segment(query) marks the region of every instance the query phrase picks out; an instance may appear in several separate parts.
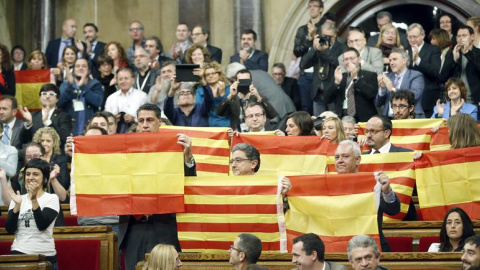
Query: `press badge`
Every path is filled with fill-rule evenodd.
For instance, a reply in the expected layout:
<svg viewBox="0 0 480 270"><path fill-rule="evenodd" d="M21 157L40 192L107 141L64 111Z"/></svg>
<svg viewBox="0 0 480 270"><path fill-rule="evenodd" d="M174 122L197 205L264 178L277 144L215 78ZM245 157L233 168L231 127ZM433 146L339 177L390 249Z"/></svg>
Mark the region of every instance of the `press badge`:
<svg viewBox="0 0 480 270"><path fill-rule="evenodd" d="M83 102L79 100L73 100L73 107L75 112L82 111L84 111L85 110Z"/></svg>

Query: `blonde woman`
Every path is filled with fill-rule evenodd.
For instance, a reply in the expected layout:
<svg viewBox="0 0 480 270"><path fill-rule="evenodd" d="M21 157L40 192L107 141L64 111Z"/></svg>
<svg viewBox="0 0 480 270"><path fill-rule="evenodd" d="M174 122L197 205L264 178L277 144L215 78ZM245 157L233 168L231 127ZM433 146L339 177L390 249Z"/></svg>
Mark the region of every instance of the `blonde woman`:
<svg viewBox="0 0 480 270"><path fill-rule="evenodd" d="M150 253L150 255L143 268L143 270L177 270L182 266L182 262L179 258L178 253L172 245L159 244L154 247Z"/></svg>

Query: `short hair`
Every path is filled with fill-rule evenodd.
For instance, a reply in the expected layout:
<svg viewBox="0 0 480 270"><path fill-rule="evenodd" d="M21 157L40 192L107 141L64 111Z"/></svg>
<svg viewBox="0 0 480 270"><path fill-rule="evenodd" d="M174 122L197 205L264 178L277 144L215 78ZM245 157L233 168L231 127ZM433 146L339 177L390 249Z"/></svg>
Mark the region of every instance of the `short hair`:
<svg viewBox="0 0 480 270"><path fill-rule="evenodd" d="M450 208L446 214L445 214L444 218L440 232L440 243L439 252L457 252L462 251L465 243L465 239L475 234L474 230L474 226L469 216L463 209L458 207ZM461 219L463 227L461 239L457 247L454 251L450 242L450 238L448 237L446 228L448 216L453 212L458 213Z"/></svg>
<svg viewBox="0 0 480 270"><path fill-rule="evenodd" d="M95 30L95 32L98 32L99 30L97 26L98 25L96 25L93 23L85 23L83 27L84 28L88 26L93 27Z"/></svg>
<svg viewBox="0 0 480 270"><path fill-rule="evenodd" d="M113 68L114 67L114 63L112 58L110 56L106 55L100 55L97 59L97 66L99 67L105 63L109 65Z"/></svg>
<svg viewBox="0 0 480 270"><path fill-rule="evenodd" d="M204 58L204 62L210 62L210 53L205 46L204 46L200 44L192 44L187 50L185 54L185 59L186 63L193 63L192 56L193 52L198 49L200 49L202 53Z"/></svg>
<svg viewBox="0 0 480 270"><path fill-rule="evenodd" d="M480 248L480 235L473 235L471 236L466 239L465 240L465 244L469 244L474 245L478 248Z"/></svg>
<svg viewBox="0 0 480 270"><path fill-rule="evenodd" d="M351 146L353 150L355 158L361 156L361 150L358 144L355 142L351 140L343 140L339 142L338 146L343 145L347 146Z"/></svg>
<svg viewBox="0 0 480 270"><path fill-rule="evenodd" d="M175 249L173 245L162 244L158 244L150 251L150 255L146 261L144 265L143 270L156 270L161 269L168 270L172 270L176 269L176 264Z"/></svg>
<svg viewBox="0 0 480 270"><path fill-rule="evenodd" d="M388 17L391 23L393 19L392 18L392 14L390 12L386 11L379 11L381 12L377 13L376 17L377 21L379 19L385 18L383 17Z"/></svg>
<svg viewBox="0 0 480 270"><path fill-rule="evenodd" d="M415 28L419 29L421 35L425 35L425 31L422 25L418 23L413 23L408 26L408 31L410 31L414 29Z"/></svg>
<svg viewBox="0 0 480 270"><path fill-rule="evenodd" d="M480 135L477 123L471 116L463 113L459 113L450 117L447 121L447 125L449 129L448 135L452 150L455 149L471 147L480 146Z"/></svg>
<svg viewBox="0 0 480 270"><path fill-rule="evenodd" d="M26 157L26 152L27 148L34 147L40 148L39 149L43 156L46 153L45 148L39 143L31 142L25 146L24 150L24 154Z"/></svg>
<svg viewBox="0 0 480 270"><path fill-rule="evenodd" d="M415 96L413 92L409 90L403 89L399 89L394 92L393 93L391 97L390 101L392 104L394 100L406 100L409 108L415 105ZM414 114L414 111L410 112L410 114L413 118Z"/></svg>
<svg viewBox="0 0 480 270"><path fill-rule="evenodd" d="M190 31L189 25L185 22L179 22L177 25L177 27L181 25L185 25L187 27L187 31Z"/></svg>
<svg viewBox="0 0 480 270"><path fill-rule="evenodd" d="M319 236L313 233L306 233L308 234L301 235L293 239L293 244L300 242L304 243L303 244L303 249L307 255L312 255L312 251L316 251L318 260L319 262L323 262L325 259L325 246L323 242Z"/></svg>
<svg viewBox="0 0 480 270"><path fill-rule="evenodd" d="M358 32L362 34L365 38L365 39L367 38L366 34L364 30L358 27L350 26L348 29L347 36L347 40L348 38L348 34L349 36L350 32Z"/></svg>
<svg viewBox="0 0 480 270"><path fill-rule="evenodd" d="M43 179L42 184L42 188L45 190L47 187L50 175L51 170L50 168L50 164L46 161L42 159L38 158L33 158L25 165L24 176L25 178L27 169L32 168L39 169L42 173Z"/></svg>
<svg viewBox="0 0 480 270"><path fill-rule="evenodd" d="M449 102L448 93L448 89L450 86L455 85L459 88L461 94L461 98L465 100L466 102L467 98L467 89L462 79L455 77L451 77L445 84L445 97Z"/></svg>
<svg viewBox="0 0 480 270"><path fill-rule="evenodd" d="M3 95L0 97L0 101L6 100L10 100L11 102L12 111L13 109L17 109L18 108L18 104L17 99L13 96L7 95Z"/></svg>
<svg viewBox="0 0 480 270"><path fill-rule="evenodd" d="M250 144L244 143L240 143L233 146L232 151L232 153L236 151L240 151L244 152L247 158L248 159L252 161L255 160L259 161L258 162L257 166L254 168L254 172L258 172L258 171L260 167L261 160L260 159L260 154L257 148L254 146Z"/></svg>
<svg viewBox="0 0 480 270"><path fill-rule="evenodd" d="M343 53L344 54L347 52L354 52L357 57L360 57L360 54L357 49L356 49L352 47L348 47Z"/></svg>
<svg viewBox="0 0 480 270"><path fill-rule="evenodd" d="M292 120L299 129L300 131L299 136L306 136L313 135L314 127L314 123L309 113L305 111L299 111L289 114L289 115L287 119L292 119Z"/></svg>
<svg viewBox="0 0 480 270"><path fill-rule="evenodd" d="M236 79L238 75L241 74L247 74L247 72L250 76L251 79L252 77L251 72L247 69L242 69L238 71L237 70L235 77Z"/></svg>
<svg viewBox="0 0 480 270"><path fill-rule="evenodd" d="M347 115L348 116L345 116L340 120L344 123L349 123L355 125L357 123L355 118L351 116Z"/></svg>
<svg viewBox="0 0 480 270"><path fill-rule="evenodd" d="M52 127L45 127L38 129L33 136L32 142L39 143L40 145L41 141L41 137L45 134L49 135L52 139L53 143L52 155L60 155L61 153L60 145L61 141L59 136L55 129Z"/></svg>
<svg viewBox="0 0 480 270"><path fill-rule="evenodd" d="M91 72L92 68L91 70L91 63L92 62L88 61L88 59L81 57L82 58L78 58L75 60L73 69L75 70L75 66L77 62L82 60L86 61L87 65L89 71Z"/></svg>
<svg viewBox="0 0 480 270"><path fill-rule="evenodd" d="M252 29L244 29L241 34L241 35L245 35L252 34L253 36L254 41L258 40L257 39L257 33Z"/></svg>
<svg viewBox="0 0 480 270"><path fill-rule="evenodd" d="M171 60L167 60L169 61L164 61L161 65L160 71L161 70L166 67L172 65L173 65L173 66L176 70L176 62Z"/></svg>
<svg viewBox="0 0 480 270"><path fill-rule="evenodd" d="M140 52L142 51L146 53L147 57L150 57L151 55L151 53L147 50L146 50L144 46L139 46L141 47L136 48L134 52L135 55L135 52L140 51Z"/></svg>
<svg viewBox="0 0 480 270"><path fill-rule="evenodd" d="M274 66L273 64L272 69L274 68L278 68L282 69L283 72L286 73L286 68L284 64L280 62L276 62L278 63L274 63Z"/></svg>
<svg viewBox="0 0 480 270"><path fill-rule="evenodd" d="M199 27L201 30L203 35L208 35L207 38L207 42L209 41L210 35L210 30L207 28L201 25L196 25L191 29L193 30L195 28Z"/></svg>
<svg viewBox="0 0 480 270"><path fill-rule="evenodd" d="M11 55L9 50L7 46L1 43L0 44L0 50L3 56L2 62L1 65L2 70L12 70L13 68L12 56Z"/></svg>
<svg viewBox="0 0 480 270"><path fill-rule="evenodd" d="M347 252L348 258L351 262L352 258L352 253L353 249L358 248L366 248L371 247L377 259L380 254L377 243L373 238L367 235L357 235L350 239L347 246Z"/></svg>
<svg viewBox="0 0 480 270"><path fill-rule="evenodd" d="M101 135L108 135L108 133L104 128L97 126L93 126L89 125L85 130L85 134L86 133L90 130L97 130L101 132Z"/></svg>
<svg viewBox="0 0 480 270"><path fill-rule="evenodd" d="M397 47L396 47L392 49L390 54L393 53L399 53L402 57L403 58L407 60L407 64L406 62L407 67L408 67L410 63L410 59L409 58L408 52L401 48Z"/></svg>
<svg viewBox="0 0 480 270"><path fill-rule="evenodd" d="M241 234L237 236L240 240L238 243L238 248L240 251L245 253L245 257L247 262L250 264L255 264L258 260L261 254L262 250L262 243L260 239L256 236L252 234L244 233Z"/></svg>
<svg viewBox="0 0 480 270"><path fill-rule="evenodd" d="M471 26L465 25L461 25L458 27L457 34L458 36L458 31L462 29L467 29L470 35L474 35L474 31L473 28L469 27Z"/></svg>
<svg viewBox="0 0 480 270"><path fill-rule="evenodd" d="M160 120L161 116L161 110L157 105L149 103L146 103L142 105L137 109L137 118L140 111L152 111L154 112L156 117Z"/></svg>
<svg viewBox="0 0 480 270"><path fill-rule="evenodd" d="M88 122L88 126L90 126L91 122L92 122L93 118L104 118L108 124L108 118L104 113L99 111L100 112L97 112L90 118Z"/></svg>
<svg viewBox="0 0 480 270"><path fill-rule="evenodd" d="M249 102L245 108L245 111L249 108L253 107L258 106L262 109L262 113L265 115L266 115L266 111L262 104L258 102L250 102L250 104Z"/></svg>
<svg viewBox="0 0 480 270"><path fill-rule="evenodd" d="M326 21L322 24L321 25L321 32L325 31L332 30L335 34L339 31L338 30L335 26L335 24L327 24Z"/></svg>
<svg viewBox="0 0 480 270"><path fill-rule="evenodd" d="M431 31L428 36L430 40L434 38L437 40L438 45L442 50L450 46L451 44L451 39L447 31L443 29L436 28L436 29L431 30Z"/></svg>
<svg viewBox="0 0 480 270"><path fill-rule="evenodd" d="M103 115L108 119L110 117L116 118L114 117L116 116L112 113L108 111L104 111L106 110L102 111L101 112L102 116Z"/></svg>
<svg viewBox="0 0 480 270"><path fill-rule="evenodd" d="M28 69L31 69L32 67L30 63L33 58L41 57L43 62L44 68L47 66L47 62L45 54L39 50L34 50L29 56L27 61L27 65Z"/></svg>
<svg viewBox="0 0 480 270"><path fill-rule="evenodd" d="M54 84L50 83L47 83L41 86L39 93L39 96L41 96L41 93L44 92L51 91L55 92L57 99L60 99L60 91L58 87Z"/></svg>
<svg viewBox="0 0 480 270"><path fill-rule="evenodd" d="M309 0L307 4L307 5L312 2L317 2L322 9L324 6L324 4L322 0Z"/></svg>
<svg viewBox="0 0 480 270"><path fill-rule="evenodd" d="M141 30L144 30L144 26L142 22L138 20L134 20L130 22L129 26L133 24L133 23L137 23L140 24L141 28L143 29Z"/></svg>
<svg viewBox="0 0 480 270"><path fill-rule="evenodd" d="M370 119L375 118L377 118L381 120L384 130L390 130L390 134L389 138L392 134L393 130L393 126L391 121L390 118L384 115L375 115L370 118Z"/></svg>
<svg viewBox="0 0 480 270"><path fill-rule="evenodd" d="M129 67L121 67L123 68L119 68L116 73L117 77L119 73L122 72L129 72L134 79L135 77L135 75L133 70Z"/></svg>
<svg viewBox="0 0 480 270"><path fill-rule="evenodd" d="M12 47L11 52L11 56L13 60L14 51L17 50L21 50L23 52L24 56L24 60L25 60L26 54L26 52L23 46L21 45L16 45Z"/></svg>
<svg viewBox="0 0 480 270"><path fill-rule="evenodd" d="M162 54L163 52L163 46L161 41L159 37L157 36L151 36L145 39L147 40L151 40L155 41L156 45L156 47L159 51L159 54Z"/></svg>

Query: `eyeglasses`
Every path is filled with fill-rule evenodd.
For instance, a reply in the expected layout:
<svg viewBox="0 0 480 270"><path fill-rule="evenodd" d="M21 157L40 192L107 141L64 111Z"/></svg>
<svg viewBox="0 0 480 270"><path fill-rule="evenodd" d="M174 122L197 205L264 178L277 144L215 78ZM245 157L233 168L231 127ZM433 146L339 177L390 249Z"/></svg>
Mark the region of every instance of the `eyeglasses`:
<svg viewBox="0 0 480 270"><path fill-rule="evenodd" d="M391 106L392 110L393 110L397 109L402 111L406 109L407 107L408 109L408 105L401 104L397 105L396 104L392 104Z"/></svg>
<svg viewBox="0 0 480 270"><path fill-rule="evenodd" d="M27 155L24 157L28 160L30 160L34 158L40 158L44 156L40 154L35 154L37 155Z"/></svg>
<svg viewBox="0 0 480 270"><path fill-rule="evenodd" d="M231 245L229 250L236 250L238 252L243 252L243 251L237 248L236 248L232 245Z"/></svg>
<svg viewBox="0 0 480 270"><path fill-rule="evenodd" d="M129 31L132 32L137 31L141 31L145 29L142 27L137 27L135 28L129 28Z"/></svg>
<svg viewBox="0 0 480 270"><path fill-rule="evenodd" d="M219 72L212 72L210 73L205 73L205 77L213 76L214 75L219 74Z"/></svg>
<svg viewBox="0 0 480 270"><path fill-rule="evenodd" d="M57 94L53 92L41 92L41 95L44 96L48 96L53 97L57 96Z"/></svg>
<svg viewBox="0 0 480 270"><path fill-rule="evenodd" d="M419 35L408 35L407 38L409 40L417 39L421 36Z"/></svg>
<svg viewBox="0 0 480 270"><path fill-rule="evenodd" d="M252 159L235 158L237 159L232 159L228 162L231 164L235 163L238 164L245 161L250 160Z"/></svg>
<svg viewBox="0 0 480 270"><path fill-rule="evenodd" d="M201 33L193 33L190 35L194 36L198 36L203 34Z"/></svg>
<svg viewBox="0 0 480 270"><path fill-rule="evenodd" d="M385 131L385 129L373 130L375 129L369 129L365 130L365 135L369 135L370 134L375 135L380 132L383 131Z"/></svg>
<svg viewBox="0 0 480 270"><path fill-rule="evenodd" d="M183 92L179 92L179 94L180 96L193 95L191 91L181 91Z"/></svg>
<svg viewBox="0 0 480 270"><path fill-rule="evenodd" d="M258 114L251 114L244 116L248 119L251 119L255 117L255 118L259 118L263 116L265 114L256 113Z"/></svg>

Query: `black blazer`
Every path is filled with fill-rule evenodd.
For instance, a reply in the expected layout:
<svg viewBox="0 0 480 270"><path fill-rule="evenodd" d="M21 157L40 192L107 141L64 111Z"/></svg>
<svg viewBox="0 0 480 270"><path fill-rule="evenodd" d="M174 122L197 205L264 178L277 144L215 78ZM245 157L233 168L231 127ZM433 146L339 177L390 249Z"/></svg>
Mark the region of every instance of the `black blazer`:
<svg viewBox="0 0 480 270"><path fill-rule="evenodd" d="M1 77L2 75L5 82L5 86L4 86L0 84L0 91L1 95L6 95L15 96L16 92L16 84L15 75L13 70L3 70L0 74Z"/></svg>
<svg viewBox="0 0 480 270"><path fill-rule="evenodd" d="M266 72L268 71L268 54L262 51L256 50L255 50L251 58L247 60L244 64L247 69L252 70L262 70ZM236 54L230 57L230 63L236 62L240 63L240 58L239 53L236 53Z"/></svg>
<svg viewBox="0 0 480 270"><path fill-rule="evenodd" d="M297 79L288 77L285 77L283 82L281 86L283 90L290 98L293 102L297 111L301 111L301 102Z"/></svg>
<svg viewBox="0 0 480 270"><path fill-rule="evenodd" d="M373 116L377 114L377 111L375 105L375 98L378 91L378 86L377 75L376 73L364 70L360 70L358 74L358 79L354 84L356 113L355 117L358 122L365 122ZM345 91L348 86L347 83L347 73L343 73L343 78L340 84L337 87L333 82L325 91L325 101L328 103L335 101L335 113L340 116L343 112L343 103L346 98Z"/></svg>
<svg viewBox="0 0 480 270"><path fill-rule="evenodd" d="M473 103L478 106L480 99L480 49L473 46L471 50L468 53L464 54L468 61L466 68L466 75L467 79L470 89L472 97ZM455 68L454 75L459 78L461 77L462 69L462 57L460 57L457 63L455 63Z"/></svg>
<svg viewBox="0 0 480 270"><path fill-rule="evenodd" d="M50 119L52 122L48 127L53 127L58 134L61 140L61 144L62 150L67 138L71 134L72 124L71 116L67 113L59 109L55 109ZM29 129L32 137L40 128L44 127L42 117L42 111L40 110L32 113L32 127Z"/></svg>
<svg viewBox="0 0 480 270"><path fill-rule="evenodd" d="M387 203L383 198L383 194L380 194L380 201L379 208L377 214L377 221L382 252L391 252L388 242L383 233L383 214L385 213L389 215L395 215L399 213L400 213L401 208L401 204L399 199L397 195L395 193L395 201L391 203Z"/></svg>
<svg viewBox="0 0 480 270"><path fill-rule="evenodd" d="M91 73L93 77L93 78L97 79L100 75L100 73L98 69L99 67L97 61L98 57L102 55L104 55L105 43L98 41L93 51L94 54L93 57L94 58L90 57L88 59L91 64Z"/></svg>
<svg viewBox="0 0 480 270"><path fill-rule="evenodd" d="M52 68L57 67L57 65L60 60L58 57L61 42L61 38L57 38L59 39L52 40L48 43L45 54L47 61L48 67ZM71 38L71 42L73 46L75 46L75 42L73 38ZM84 58L88 58L84 50L84 52L82 56ZM83 45L86 51L86 43L82 42Z"/></svg>
<svg viewBox="0 0 480 270"><path fill-rule="evenodd" d="M222 58L223 53L221 49L217 47L207 44L207 46L206 47L210 54L210 57L211 61L215 61L221 64Z"/></svg>

